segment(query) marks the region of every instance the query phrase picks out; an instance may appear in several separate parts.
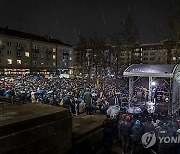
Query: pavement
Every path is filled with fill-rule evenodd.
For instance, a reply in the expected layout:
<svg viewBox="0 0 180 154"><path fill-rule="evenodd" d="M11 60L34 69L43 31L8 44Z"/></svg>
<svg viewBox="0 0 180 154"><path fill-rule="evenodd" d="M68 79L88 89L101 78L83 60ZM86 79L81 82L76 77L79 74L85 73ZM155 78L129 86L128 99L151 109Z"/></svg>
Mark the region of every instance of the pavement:
<svg viewBox="0 0 180 154"><path fill-rule="evenodd" d="M103 121L107 118L105 117L107 116L100 114L87 115L86 113L82 113L84 114L81 114L77 116L73 117L73 140L75 141L79 140L96 131L97 130L102 128Z"/></svg>

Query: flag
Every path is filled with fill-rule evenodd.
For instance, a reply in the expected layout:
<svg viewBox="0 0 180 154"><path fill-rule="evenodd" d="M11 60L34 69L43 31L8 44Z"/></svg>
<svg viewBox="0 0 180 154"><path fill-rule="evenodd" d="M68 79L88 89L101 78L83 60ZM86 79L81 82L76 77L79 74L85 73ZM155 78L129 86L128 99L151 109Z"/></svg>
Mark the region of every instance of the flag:
<svg viewBox="0 0 180 154"><path fill-rule="evenodd" d="M63 104L63 99L62 99L59 104L61 107Z"/></svg>

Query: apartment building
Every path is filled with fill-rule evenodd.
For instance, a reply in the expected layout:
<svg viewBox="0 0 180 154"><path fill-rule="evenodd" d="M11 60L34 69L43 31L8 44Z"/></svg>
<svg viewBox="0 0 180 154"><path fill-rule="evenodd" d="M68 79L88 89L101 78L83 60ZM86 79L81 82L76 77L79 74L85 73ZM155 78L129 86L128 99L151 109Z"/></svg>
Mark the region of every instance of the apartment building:
<svg viewBox="0 0 180 154"><path fill-rule="evenodd" d="M66 53L72 55L72 51L73 51L71 46L60 41L56 39L54 39L49 36L40 36L13 30L6 28L0 28L0 71L1 73L10 74L17 74L36 73L40 73L47 74L55 72L64 68L64 64L66 67L66 69L70 69L73 65L72 56L70 60L70 57L66 58L66 62L63 62L63 51L66 50Z"/></svg>
<svg viewBox="0 0 180 154"><path fill-rule="evenodd" d="M178 45L174 45L171 50L171 56L170 54L171 60L172 65L173 64L177 64L178 63L179 65L180 61L180 47L179 49L180 45L180 41L179 40Z"/></svg>
<svg viewBox="0 0 180 154"><path fill-rule="evenodd" d="M57 67L59 72L64 73L72 74L74 73L74 69L76 68L74 68L76 57L74 56L77 56L73 53L75 52L71 46L58 46L57 49L57 59L58 59L57 63Z"/></svg>
<svg viewBox="0 0 180 154"><path fill-rule="evenodd" d="M141 44L136 44L136 45L132 47L127 45L116 46L110 45L112 44L107 44L102 47L99 47L99 51L100 51L102 56L99 60L101 65L99 66L101 70L105 68L106 68L113 71L110 72L114 72L121 73L128 66L132 64L179 64L180 62L180 41L178 42L171 41L167 40L163 40L163 41L157 43ZM81 70L86 69L87 69L88 63L92 65L94 59L89 55L94 52L92 51L94 50L89 47L83 46L76 46L74 48L76 55L75 63ZM88 57L90 57L89 59L88 61Z"/></svg>
<svg viewBox="0 0 180 154"><path fill-rule="evenodd" d="M114 46L110 44L106 44L103 46L99 46L98 51L92 51L94 50L90 47L82 46L78 46L74 47L74 48L76 55L76 64L81 70L86 69L89 67L93 68L95 65L99 68L99 71L108 72L104 74L110 74L114 72L120 73L129 65L135 63L141 63L142 61L142 50L139 46L131 48L125 45L123 46ZM97 60L96 55L97 54L92 55L92 54L96 52L101 55ZM98 64L97 65L95 64L96 62L94 62L98 60Z"/></svg>
<svg viewBox="0 0 180 154"><path fill-rule="evenodd" d="M159 42L161 43L157 43L143 44L141 45L142 55L142 63L145 64L167 64L167 55L168 51L165 45L163 44L165 43Z"/></svg>

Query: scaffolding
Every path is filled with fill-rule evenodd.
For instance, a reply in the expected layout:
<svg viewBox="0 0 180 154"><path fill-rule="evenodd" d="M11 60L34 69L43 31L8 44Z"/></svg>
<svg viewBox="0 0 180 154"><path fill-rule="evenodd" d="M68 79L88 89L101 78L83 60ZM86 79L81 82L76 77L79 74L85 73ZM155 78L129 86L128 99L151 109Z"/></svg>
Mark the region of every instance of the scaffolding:
<svg viewBox="0 0 180 154"><path fill-rule="evenodd" d="M168 84L169 90L169 95L168 110L168 114L171 115L172 115L178 112L180 108L180 65L170 64L159 65L143 64L132 64L134 65L130 65L123 73L124 76L129 78L129 96L128 103L130 108L132 106L133 88L134 83L141 78L145 77L149 79L148 82L149 82L148 85L149 90L148 91L148 102L152 102L152 82L157 78L161 78ZM169 80L168 81L164 80L165 78ZM135 77L139 77L136 79L135 81Z"/></svg>

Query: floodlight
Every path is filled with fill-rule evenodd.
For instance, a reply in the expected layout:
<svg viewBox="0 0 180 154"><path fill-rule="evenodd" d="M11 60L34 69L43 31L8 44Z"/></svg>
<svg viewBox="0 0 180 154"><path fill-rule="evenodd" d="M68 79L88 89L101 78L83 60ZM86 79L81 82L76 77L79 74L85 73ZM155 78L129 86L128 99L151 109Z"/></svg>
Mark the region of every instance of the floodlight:
<svg viewBox="0 0 180 154"><path fill-rule="evenodd" d="M153 86L157 85L155 84L157 83L153 81L151 84Z"/></svg>

